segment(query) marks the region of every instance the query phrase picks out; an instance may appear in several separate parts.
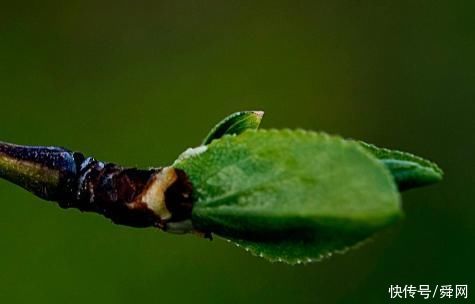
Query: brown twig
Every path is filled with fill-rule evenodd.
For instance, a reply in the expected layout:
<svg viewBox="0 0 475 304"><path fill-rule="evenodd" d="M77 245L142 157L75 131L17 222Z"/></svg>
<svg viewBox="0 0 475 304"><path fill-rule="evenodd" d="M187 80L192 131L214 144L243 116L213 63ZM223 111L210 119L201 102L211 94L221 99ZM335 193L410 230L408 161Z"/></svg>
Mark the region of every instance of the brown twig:
<svg viewBox="0 0 475 304"><path fill-rule="evenodd" d="M80 153L57 147L43 147L21 146L0 142L0 176L24 188L42 198L51 201L56 201L62 208L76 208L82 211L99 213L110 219L115 223L135 227L148 227L153 226L173 232L191 232L192 187L183 171L170 167L146 169L126 168L114 164L101 162L90 157L86 158Z"/></svg>

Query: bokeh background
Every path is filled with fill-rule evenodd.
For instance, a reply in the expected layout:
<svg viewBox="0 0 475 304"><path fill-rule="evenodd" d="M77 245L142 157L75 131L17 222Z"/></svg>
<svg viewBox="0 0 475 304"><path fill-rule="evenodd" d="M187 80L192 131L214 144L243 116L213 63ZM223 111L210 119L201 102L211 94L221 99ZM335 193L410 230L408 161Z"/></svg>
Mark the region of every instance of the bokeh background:
<svg viewBox="0 0 475 304"><path fill-rule="evenodd" d="M361 248L315 264L300 266L273 264L250 255L220 239L211 242L192 236L168 235L152 229L141 230L114 225L100 216L61 209L0 180L0 303L388 303L390 284L469 284L469 296L473 302L474 274L475 148L474 136L475 92L475 8L474 1L275 1L68 1L53 3L35 1L0 4L0 139L21 144L60 145L106 160L132 166L157 166L171 163L180 152L199 143L216 121L234 111L251 109L266 110L263 127L315 129L368 141L379 145L406 150L437 161L447 174L442 184L404 193L405 220L382 233Z"/></svg>

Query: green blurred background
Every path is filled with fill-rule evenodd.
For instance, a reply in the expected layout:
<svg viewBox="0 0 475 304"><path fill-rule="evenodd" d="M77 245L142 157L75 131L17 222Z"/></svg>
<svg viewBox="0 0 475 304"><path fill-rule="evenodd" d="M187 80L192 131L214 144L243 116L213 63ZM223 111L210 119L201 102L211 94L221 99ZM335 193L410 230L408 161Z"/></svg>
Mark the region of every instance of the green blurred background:
<svg viewBox="0 0 475 304"><path fill-rule="evenodd" d="M295 267L271 263L252 256L220 239L211 242L192 236L173 236L151 229L141 230L114 225L100 216L60 209L0 180L0 303L389 303L389 284L469 284L469 297L474 300L474 195L475 34L474 1L352 1L321 1L121 1L109 2L85 1L0 3L0 140L24 144L59 145L82 151L97 158L132 166L157 166L171 163L180 152L199 143L214 123L231 112L249 109L266 110L263 127L315 129L368 141L379 145L406 150L437 161L447 174L442 184L403 193L406 220L384 232L363 247L315 264Z"/></svg>

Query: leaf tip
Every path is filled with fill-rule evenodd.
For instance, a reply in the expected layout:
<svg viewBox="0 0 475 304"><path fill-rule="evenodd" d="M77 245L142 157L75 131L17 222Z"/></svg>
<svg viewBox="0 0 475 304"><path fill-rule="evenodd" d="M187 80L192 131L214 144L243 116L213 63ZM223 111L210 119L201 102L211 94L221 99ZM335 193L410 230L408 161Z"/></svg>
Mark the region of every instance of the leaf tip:
<svg viewBox="0 0 475 304"><path fill-rule="evenodd" d="M219 122L209 133L201 144L206 145L212 142L213 140L218 139L226 135L238 135L242 133L247 130L257 130L259 127L261 122L264 115L264 111L254 110L256 111L246 111L236 112L228 116Z"/></svg>
<svg viewBox="0 0 475 304"><path fill-rule="evenodd" d="M263 115L264 117L265 112L263 111L251 111L252 113L253 114L259 118L262 119Z"/></svg>

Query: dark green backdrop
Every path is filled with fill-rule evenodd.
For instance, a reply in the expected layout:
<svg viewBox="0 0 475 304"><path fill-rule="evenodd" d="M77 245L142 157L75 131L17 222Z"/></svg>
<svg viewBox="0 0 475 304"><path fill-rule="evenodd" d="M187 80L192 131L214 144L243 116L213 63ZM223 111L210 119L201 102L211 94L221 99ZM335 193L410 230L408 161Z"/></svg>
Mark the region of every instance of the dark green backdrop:
<svg viewBox="0 0 475 304"><path fill-rule="evenodd" d="M135 166L157 166L171 163L181 151L198 143L216 121L233 111L249 109L266 110L264 127L285 127L321 130L413 152L437 161L447 174L443 183L403 194L406 220L382 233L360 249L312 265L293 267L256 258L219 239L211 242L192 236L168 235L152 229L138 230L114 225L99 216L61 209L0 180L0 303L387 303L389 284L469 284L469 295L473 301L475 264L473 258L475 194L474 178L475 26L473 1L274 1L250 1L73 1L0 4L0 140L26 144L61 145L107 160Z"/></svg>

